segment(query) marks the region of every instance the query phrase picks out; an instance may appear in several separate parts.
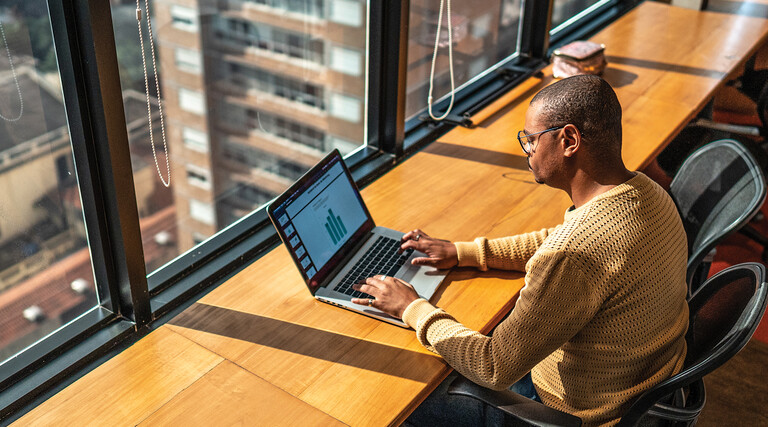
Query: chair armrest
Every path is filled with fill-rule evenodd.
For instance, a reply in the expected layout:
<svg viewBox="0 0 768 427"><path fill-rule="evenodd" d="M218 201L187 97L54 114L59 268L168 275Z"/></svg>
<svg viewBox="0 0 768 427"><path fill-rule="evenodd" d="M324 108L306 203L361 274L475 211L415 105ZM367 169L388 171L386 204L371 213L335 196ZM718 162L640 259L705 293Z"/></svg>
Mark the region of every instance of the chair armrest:
<svg viewBox="0 0 768 427"><path fill-rule="evenodd" d="M760 128L755 126L737 125L715 122L711 120L701 118L692 122L690 126L700 127L713 130L737 134L741 135L757 137L760 136Z"/></svg>
<svg viewBox="0 0 768 427"><path fill-rule="evenodd" d="M557 410L508 390L497 391L482 387L459 375L451 384L448 389L448 394L465 396L479 400L490 406L494 407L519 420L533 426L561 426L565 427L576 426L581 426L582 422L578 417Z"/></svg>
<svg viewBox="0 0 768 427"><path fill-rule="evenodd" d="M704 384L700 378L689 386L689 393L681 406L679 401L677 404L657 403L649 409L648 414L655 417L676 422L684 422L688 424L694 424L701 412L706 401Z"/></svg>

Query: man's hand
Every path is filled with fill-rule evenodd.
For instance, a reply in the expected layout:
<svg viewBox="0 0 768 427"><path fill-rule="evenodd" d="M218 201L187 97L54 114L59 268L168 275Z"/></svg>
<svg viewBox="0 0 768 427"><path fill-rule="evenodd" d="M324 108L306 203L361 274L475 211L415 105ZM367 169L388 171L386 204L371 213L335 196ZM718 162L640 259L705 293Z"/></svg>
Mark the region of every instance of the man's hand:
<svg viewBox="0 0 768 427"><path fill-rule="evenodd" d="M359 284L353 285L353 289L369 294L376 299L353 298L352 303L371 306L401 320L403 313L410 303L420 297L411 285L397 278L378 275L378 276L367 278L364 284Z"/></svg>
<svg viewBox="0 0 768 427"><path fill-rule="evenodd" d="M402 238L401 250L413 249L425 253L427 257L414 258L411 264L430 266L440 269L448 269L458 265L458 257L456 247L452 242L445 240L432 238L418 228L405 234Z"/></svg>

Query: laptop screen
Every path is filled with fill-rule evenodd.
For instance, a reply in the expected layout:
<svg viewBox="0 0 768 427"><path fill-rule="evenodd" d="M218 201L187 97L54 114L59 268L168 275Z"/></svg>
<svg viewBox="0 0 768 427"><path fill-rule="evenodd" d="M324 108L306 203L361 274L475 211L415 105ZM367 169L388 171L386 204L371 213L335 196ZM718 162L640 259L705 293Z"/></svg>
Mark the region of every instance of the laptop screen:
<svg viewBox="0 0 768 427"><path fill-rule="evenodd" d="M321 284L328 274L354 246L355 241L373 228L373 222L352 179L338 151L336 149L271 204L268 211L282 238L312 291Z"/></svg>

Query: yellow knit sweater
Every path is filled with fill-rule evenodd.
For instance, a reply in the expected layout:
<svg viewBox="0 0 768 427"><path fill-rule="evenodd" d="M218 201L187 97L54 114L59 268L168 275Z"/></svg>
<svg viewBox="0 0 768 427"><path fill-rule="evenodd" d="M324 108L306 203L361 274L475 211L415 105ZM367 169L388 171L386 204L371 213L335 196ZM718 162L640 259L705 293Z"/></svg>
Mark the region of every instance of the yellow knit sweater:
<svg viewBox="0 0 768 427"><path fill-rule="evenodd" d="M687 252L685 232L673 202L664 190L641 172L631 179L598 196L580 208L566 212L563 224L551 229L498 239L477 238L474 242L456 243L460 266L522 270L526 272L525 283L513 311L489 337L465 327L444 311L421 299L413 302L403 314L403 320L415 330L421 343L444 358L457 371L481 385L495 389L507 388L530 371L537 390L545 405L580 416L586 425L615 424L637 395L682 369L686 351L685 334L688 322L685 279Z"/></svg>

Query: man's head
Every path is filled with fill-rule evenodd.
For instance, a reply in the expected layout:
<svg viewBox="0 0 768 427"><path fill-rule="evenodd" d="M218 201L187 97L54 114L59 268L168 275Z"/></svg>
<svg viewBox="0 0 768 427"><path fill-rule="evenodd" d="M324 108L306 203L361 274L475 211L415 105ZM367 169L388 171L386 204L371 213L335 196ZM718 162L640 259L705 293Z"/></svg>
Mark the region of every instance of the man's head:
<svg viewBox="0 0 768 427"><path fill-rule="evenodd" d="M580 75L561 80L541 90L533 98L526 116L525 133L530 134L552 129L528 139L532 141L529 163L537 181L560 187L559 180L566 179L567 169L576 165L589 168L614 167L624 167L621 158L621 141L622 137L621 116L621 107L615 93L608 83L598 76L588 75Z"/></svg>

